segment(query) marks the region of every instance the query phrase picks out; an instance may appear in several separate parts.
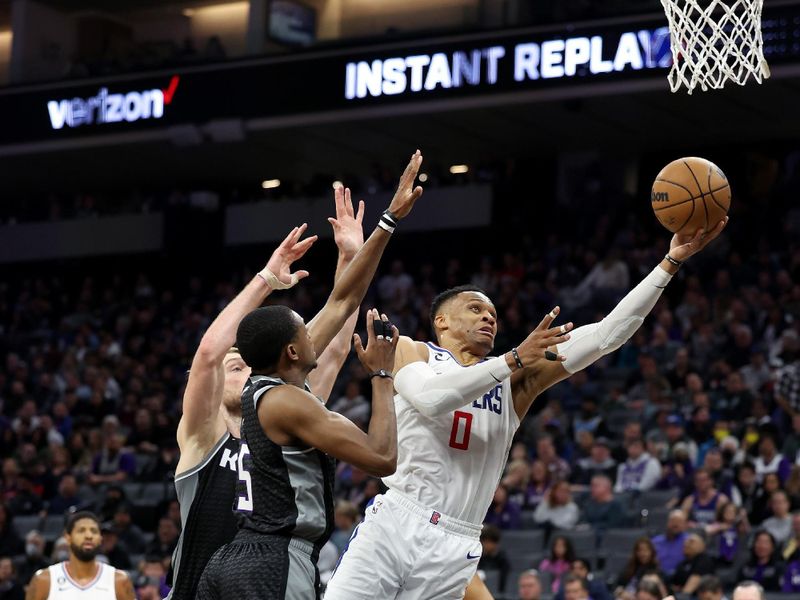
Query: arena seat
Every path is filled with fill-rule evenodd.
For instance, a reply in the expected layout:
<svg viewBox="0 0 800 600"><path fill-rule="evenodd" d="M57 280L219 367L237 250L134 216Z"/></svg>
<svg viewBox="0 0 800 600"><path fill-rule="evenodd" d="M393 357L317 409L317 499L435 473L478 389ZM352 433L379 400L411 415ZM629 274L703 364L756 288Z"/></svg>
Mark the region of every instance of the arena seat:
<svg viewBox="0 0 800 600"><path fill-rule="evenodd" d="M12 525L19 536L22 538L30 531L34 529L40 529L42 524L42 520L39 515L21 515L13 518Z"/></svg>

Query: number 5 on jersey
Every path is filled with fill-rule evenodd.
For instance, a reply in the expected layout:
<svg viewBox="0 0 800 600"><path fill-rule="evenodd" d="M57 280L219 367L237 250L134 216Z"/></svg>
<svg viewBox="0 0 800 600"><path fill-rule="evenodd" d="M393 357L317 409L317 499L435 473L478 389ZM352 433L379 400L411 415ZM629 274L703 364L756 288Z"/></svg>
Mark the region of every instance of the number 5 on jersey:
<svg viewBox="0 0 800 600"><path fill-rule="evenodd" d="M463 450L467 450L469 445L470 434L473 416L471 413L460 411L455 411L450 437L449 446L456 449Z"/></svg>
<svg viewBox="0 0 800 600"><path fill-rule="evenodd" d="M249 456L250 454L247 443L242 443L239 450L237 466L238 466L239 490L241 492L244 486L244 494L240 493L238 494L237 510L244 512L253 512L252 484L251 477L244 462L245 455Z"/></svg>

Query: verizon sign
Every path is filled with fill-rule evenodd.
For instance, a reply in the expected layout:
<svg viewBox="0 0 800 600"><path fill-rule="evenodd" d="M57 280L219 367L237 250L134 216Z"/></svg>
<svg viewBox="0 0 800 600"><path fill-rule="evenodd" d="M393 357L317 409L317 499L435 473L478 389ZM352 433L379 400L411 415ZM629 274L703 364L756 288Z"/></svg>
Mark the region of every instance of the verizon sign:
<svg viewBox="0 0 800 600"><path fill-rule="evenodd" d="M110 94L107 88L100 88L98 94L89 98L77 98L47 101L47 106L52 129L74 128L86 125L110 123L131 122L150 119L159 119L163 117L165 106L171 103L179 83L179 76L172 77L166 89L156 89Z"/></svg>

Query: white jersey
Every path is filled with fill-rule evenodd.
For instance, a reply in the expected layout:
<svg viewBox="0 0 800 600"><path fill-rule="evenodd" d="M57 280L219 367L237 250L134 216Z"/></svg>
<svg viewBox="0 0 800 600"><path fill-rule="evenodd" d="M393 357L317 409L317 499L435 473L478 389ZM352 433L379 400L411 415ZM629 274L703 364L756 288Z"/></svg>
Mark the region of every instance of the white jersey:
<svg viewBox="0 0 800 600"><path fill-rule="evenodd" d="M81 585L72 579L67 570L66 561L48 567L50 578L50 588L47 600L116 600L115 581L115 575L116 569L110 565L98 562L98 571L96 577L86 585Z"/></svg>
<svg viewBox="0 0 800 600"><path fill-rule="evenodd" d="M398 458L396 473L382 480L388 487L399 492L423 507L434 509L454 518L478 525L483 522L504 469L514 434L519 424L512 400L510 378L506 378L493 389L458 410L435 417L427 417L418 412L405 398L398 394L394 398L398 431ZM467 368L461 365L449 351L429 343L428 363L438 375Z"/></svg>

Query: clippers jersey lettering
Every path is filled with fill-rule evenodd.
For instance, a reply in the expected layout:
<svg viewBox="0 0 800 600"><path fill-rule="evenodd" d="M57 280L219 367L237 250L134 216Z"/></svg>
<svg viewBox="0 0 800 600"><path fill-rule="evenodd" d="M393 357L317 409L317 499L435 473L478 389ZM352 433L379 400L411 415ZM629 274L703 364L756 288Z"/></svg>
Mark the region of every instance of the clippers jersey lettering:
<svg viewBox="0 0 800 600"><path fill-rule="evenodd" d="M335 461L326 454L312 447L293 447L276 445L266 435L258 418L257 405L267 392L278 386L287 385L281 379L254 375L245 387L242 397L242 422L241 475L237 491L237 507L243 516L242 529L264 534L301 537L314 545L314 560L330 536L333 526L333 487L335 468Z"/></svg>
<svg viewBox="0 0 800 600"><path fill-rule="evenodd" d="M116 600L115 581L115 568L109 565L98 562L98 573L94 580L84 585L79 584L71 578L66 567L66 561L48 567L50 578L50 584L48 600Z"/></svg>
<svg viewBox="0 0 800 600"><path fill-rule="evenodd" d="M398 430L398 466L396 472L383 480L388 487L401 493L422 506L437 510L451 517L479 525L483 522L504 469L514 434L519 425L512 399L509 377L489 391L458 410L434 417L427 417L418 412L407 399L398 394L394 398ZM459 364L449 351L429 343L428 364L438 375L467 368Z"/></svg>
<svg viewBox="0 0 800 600"><path fill-rule="evenodd" d="M234 512L234 502L238 477L237 469L240 441L227 432L196 467L175 476L175 485L180 507L182 528L178 543L173 554L172 566L166 582L172 587L168 600L191 600L195 598L200 577L212 555L221 547L233 540L237 530L237 517Z"/></svg>

